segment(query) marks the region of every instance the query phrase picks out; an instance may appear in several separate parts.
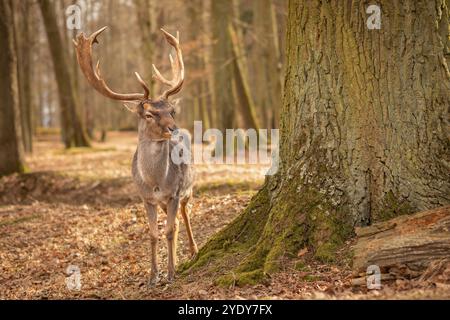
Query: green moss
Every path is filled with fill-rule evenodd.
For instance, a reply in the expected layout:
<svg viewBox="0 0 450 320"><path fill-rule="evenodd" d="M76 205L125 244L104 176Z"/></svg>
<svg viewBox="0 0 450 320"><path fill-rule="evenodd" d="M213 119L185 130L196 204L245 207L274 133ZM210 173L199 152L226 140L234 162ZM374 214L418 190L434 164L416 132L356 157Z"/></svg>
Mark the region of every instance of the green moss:
<svg viewBox="0 0 450 320"><path fill-rule="evenodd" d="M26 164L22 163L20 170L20 173L30 173L31 171L31 170Z"/></svg>
<svg viewBox="0 0 450 320"><path fill-rule="evenodd" d="M178 271L182 273L190 268L191 269L195 269L203 266L213 259L219 256L217 252L215 251L211 251L213 252L202 253L204 254L198 254L196 259L183 263L178 267Z"/></svg>
<svg viewBox="0 0 450 320"><path fill-rule="evenodd" d="M243 272L235 274L227 274L220 277L214 282L216 285L224 287L236 286L255 285L265 281L267 278L262 269L258 269L248 272Z"/></svg>
<svg viewBox="0 0 450 320"><path fill-rule="evenodd" d="M308 218L308 243L314 250L314 258L321 262L326 263L334 262L336 259L336 252L339 247L343 245L344 241L351 235L353 228L344 208L340 207L333 207L327 200L316 194L317 201L315 206L309 210Z"/></svg>
<svg viewBox="0 0 450 320"><path fill-rule="evenodd" d="M242 214L226 227L217 233L216 236L209 240L204 247L201 248L196 258L191 261L184 263L179 269L180 272L193 271L204 266L213 258L223 259L227 256L234 255L244 252L254 245L255 245L259 238L265 225L267 220L263 213L267 209L267 205L269 201L268 191L264 188L256 194L249 205Z"/></svg>
<svg viewBox="0 0 450 320"><path fill-rule="evenodd" d="M334 243L330 242L328 242L319 246L316 250L314 257L321 262L326 263L330 263L335 261L335 254L338 246Z"/></svg>
<svg viewBox="0 0 450 320"><path fill-rule="evenodd" d="M407 201L401 201L399 196L395 195L392 191L389 191L381 202L382 204L381 209L375 213L374 218L375 221L385 221L394 218L398 216L412 213L416 211L414 207Z"/></svg>
<svg viewBox="0 0 450 320"><path fill-rule="evenodd" d="M310 271L310 267L307 265L306 265L304 261L298 260L300 261L296 261L294 265L294 269L297 271L306 272Z"/></svg>
<svg viewBox="0 0 450 320"><path fill-rule="evenodd" d="M303 280L308 282L312 282L316 281L320 279L320 277L313 275L305 275L303 278Z"/></svg>
<svg viewBox="0 0 450 320"><path fill-rule="evenodd" d="M317 259L324 262L331 262L335 260L335 252L348 236L352 229L342 207L334 208L323 194L312 188L305 187L298 178L284 181L283 188L276 195L274 200L270 200L269 184L265 185L255 196L242 215L221 231L201 249L196 259L183 265L181 269L183 273L193 272L202 267L203 272L217 272L230 271L217 279L216 283L222 286L252 284L263 281L271 274L281 270L286 260L295 258L299 250L307 246L311 247Z"/></svg>

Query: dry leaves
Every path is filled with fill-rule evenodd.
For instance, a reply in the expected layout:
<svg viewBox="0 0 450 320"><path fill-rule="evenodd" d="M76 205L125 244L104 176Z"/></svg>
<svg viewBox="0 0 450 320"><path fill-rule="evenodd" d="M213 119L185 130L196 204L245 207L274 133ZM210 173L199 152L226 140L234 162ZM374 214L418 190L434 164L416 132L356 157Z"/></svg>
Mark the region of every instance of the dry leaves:
<svg viewBox="0 0 450 320"><path fill-rule="evenodd" d="M15 175L0 179L0 299L184 299L290 299L361 298L449 296L449 269L447 265L439 265L441 272L436 275L431 269L420 282L402 281L384 286L381 291L374 293L351 287L351 269L345 264L330 266L306 262L304 270L296 270L291 263L278 274L271 275L270 284L228 289L215 287L212 278L195 279L188 277L170 284L163 282L155 288L148 288L150 243L147 221L143 208L130 177L130 164L136 141L135 133L112 133L109 143L97 146L92 150L80 150L76 152L64 152L58 142L59 137L37 141L35 154L27 160L33 173L19 176ZM194 234L199 245L204 244L208 238L235 218L246 205L263 180L261 166L213 166L197 166L197 187L192 205L192 222ZM68 265L78 266L81 273L81 291L70 291L66 285ZM161 271L166 271L167 253L162 231L165 216L160 211L158 223L160 229L159 262ZM187 236L181 223L178 256L180 261L188 259ZM303 247L298 253L298 258L306 260L308 249Z"/></svg>

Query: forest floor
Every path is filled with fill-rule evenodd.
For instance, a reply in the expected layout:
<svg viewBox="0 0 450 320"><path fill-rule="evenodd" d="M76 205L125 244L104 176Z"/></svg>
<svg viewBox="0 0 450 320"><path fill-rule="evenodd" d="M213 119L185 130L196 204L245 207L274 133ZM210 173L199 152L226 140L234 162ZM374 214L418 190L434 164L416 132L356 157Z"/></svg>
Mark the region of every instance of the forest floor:
<svg viewBox="0 0 450 320"><path fill-rule="evenodd" d="M307 251L300 252L301 268L288 264L283 271L272 276L267 283L253 286L221 288L214 285L212 276L194 275L179 278L170 284L163 281L155 287L148 287L150 259L150 241L147 222L143 207L131 179L130 166L137 138L135 133L113 133L109 134L108 142L86 149L64 150L57 136L40 136L35 142L35 153L26 159L30 174L8 176L0 179L0 299L235 299L368 299L393 298L398 299L435 298L450 299L449 270L445 277L422 283L400 279L384 284L381 290L368 290L364 287L353 286L349 259L344 258L333 265L322 265L307 259ZM225 226L240 213L264 181L264 167L252 165L197 165L196 170L197 176L192 209L192 221L194 237L200 247L216 232ZM160 270L165 273L167 252L163 235L164 213L159 213L160 240L158 253ZM70 265L78 267L81 275L81 290L69 290L66 284L67 269ZM179 262L188 260L187 235L181 221L178 255ZM353 243L349 242L343 252Z"/></svg>

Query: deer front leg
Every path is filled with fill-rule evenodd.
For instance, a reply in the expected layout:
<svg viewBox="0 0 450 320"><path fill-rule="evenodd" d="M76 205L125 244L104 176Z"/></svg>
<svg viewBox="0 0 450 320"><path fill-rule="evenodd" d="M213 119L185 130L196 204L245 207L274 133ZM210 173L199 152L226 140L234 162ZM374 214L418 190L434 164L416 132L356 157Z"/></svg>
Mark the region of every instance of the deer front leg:
<svg viewBox="0 0 450 320"><path fill-rule="evenodd" d="M167 241L168 251L168 280L171 281L175 278L175 267L177 258L176 255L177 240L178 236L179 223L177 218L177 214L179 205L179 199L171 199L167 207L167 219L165 233Z"/></svg>
<svg viewBox="0 0 450 320"><path fill-rule="evenodd" d="M157 207L149 203L145 203L145 207L147 212L150 227L151 247L151 273L149 283L149 285L155 285L159 280L158 262L157 257L158 235L157 211Z"/></svg>
<svg viewBox="0 0 450 320"><path fill-rule="evenodd" d="M183 201L181 204L181 214L183 218L187 233L189 244L191 255L193 257L197 256L198 250L198 249L195 241L193 235L190 222L190 215L188 205L188 201Z"/></svg>

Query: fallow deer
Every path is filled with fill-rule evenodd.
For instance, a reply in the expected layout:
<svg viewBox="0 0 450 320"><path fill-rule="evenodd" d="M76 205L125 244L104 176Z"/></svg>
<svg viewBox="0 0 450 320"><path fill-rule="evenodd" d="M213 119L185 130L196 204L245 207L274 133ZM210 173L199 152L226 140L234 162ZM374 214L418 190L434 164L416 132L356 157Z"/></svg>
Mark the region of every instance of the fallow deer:
<svg viewBox="0 0 450 320"><path fill-rule="evenodd" d="M103 95L109 98L125 102L125 106L138 116L138 144L132 163L132 175L146 209L150 225L151 245L151 274L149 284L154 286L159 280L157 254L158 236L157 209L159 205L167 214L165 232L168 248L168 281L173 280L175 275L177 239L179 227L177 216L179 208L187 230L190 251L193 256L198 252L197 246L193 237L190 222L188 203L192 196L192 188L194 179L192 167L186 163L176 164L170 159L171 151L178 142L171 140L172 134L177 128L174 118L175 112L174 102L169 101L169 97L177 93L181 90L184 80L184 65L178 32L176 37L161 29L168 43L175 49L176 55L175 61L170 54L170 60L174 79L168 81L153 64L154 73L153 77L169 87L157 98L149 97L150 89L137 72L135 74L144 91L143 94L136 93L126 94L117 93L110 89L100 74L99 62L94 70L92 62L92 47L94 43L98 43L97 37L108 27L104 27L86 38L82 32L74 41L78 62L81 69L91 86Z"/></svg>

